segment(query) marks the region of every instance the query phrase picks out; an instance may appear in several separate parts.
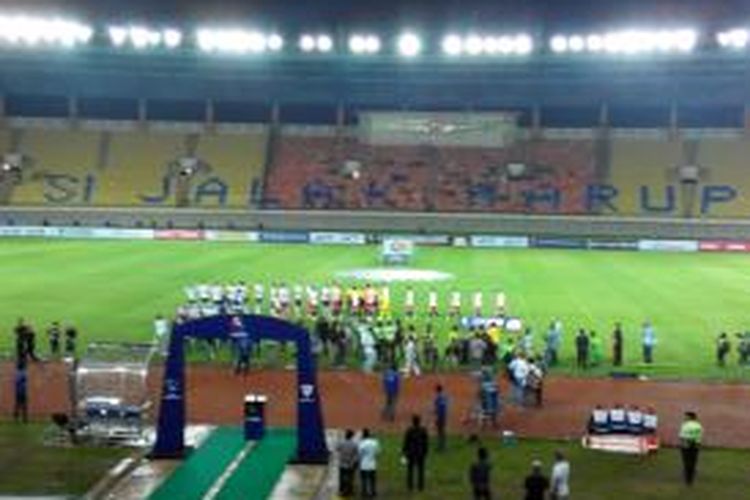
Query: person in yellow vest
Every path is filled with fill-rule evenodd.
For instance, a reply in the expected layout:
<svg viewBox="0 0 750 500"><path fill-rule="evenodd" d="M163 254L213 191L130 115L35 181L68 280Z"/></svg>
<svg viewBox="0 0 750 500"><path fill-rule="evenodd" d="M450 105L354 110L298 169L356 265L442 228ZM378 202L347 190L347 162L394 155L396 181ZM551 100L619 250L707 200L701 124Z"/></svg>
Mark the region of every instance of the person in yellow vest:
<svg viewBox="0 0 750 500"><path fill-rule="evenodd" d="M498 325L494 322L490 322L487 330L487 334L495 345L498 346L500 345L501 337L501 331Z"/></svg>
<svg viewBox="0 0 750 500"><path fill-rule="evenodd" d="M679 436L681 444L681 453L683 468L683 474L685 482L688 486L692 486L695 478L699 453L703 435L703 429L702 425L698 420L697 414L692 411L685 412L685 418L679 432Z"/></svg>

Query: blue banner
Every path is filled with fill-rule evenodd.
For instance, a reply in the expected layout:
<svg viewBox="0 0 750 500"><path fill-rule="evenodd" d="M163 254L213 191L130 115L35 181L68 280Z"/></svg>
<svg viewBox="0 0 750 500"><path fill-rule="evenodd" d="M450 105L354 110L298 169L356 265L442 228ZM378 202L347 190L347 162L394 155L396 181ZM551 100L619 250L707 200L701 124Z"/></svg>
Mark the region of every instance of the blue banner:
<svg viewBox="0 0 750 500"><path fill-rule="evenodd" d="M560 237L539 237L532 239L532 247L545 248L574 249L586 249L588 246L588 242L584 239L579 239Z"/></svg>

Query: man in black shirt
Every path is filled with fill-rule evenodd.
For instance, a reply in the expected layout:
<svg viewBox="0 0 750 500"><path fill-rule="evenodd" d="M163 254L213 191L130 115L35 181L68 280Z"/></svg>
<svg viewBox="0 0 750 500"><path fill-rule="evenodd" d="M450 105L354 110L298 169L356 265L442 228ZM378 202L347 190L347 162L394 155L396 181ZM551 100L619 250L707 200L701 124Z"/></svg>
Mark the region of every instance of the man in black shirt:
<svg viewBox="0 0 750 500"><path fill-rule="evenodd" d="M525 500L545 500L545 493L549 487L549 481L542 472L542 463L538 460L534 460L532 463L532 471L526 478L524 484L525 492Z"/></svg>
<svg viewBox="0 0 750 500"><path fill-rule="evenodd" d="M76 342L78 333L75 327L70 326L66 329L65 334L66 339L65 342L65 349L66 355L71 356L75 356L76 348Z"/></svg>
<svg viewBox="0 0 750 500"><path fill-rule="evenodd" d="M477 452L478 461L471 465L469 473L469 478L472 488L473 496L474 500L491 500L490 478L491 466L488 459L488 453L486 448L480 447Z"/></svg>
<svg viewBox="0 0 750 500"><path fill-rule="evenodd" d="M621 325L618 321L615 326L613 333L613 366L621 366L623 359L623 334Z"/></svg>
<svg viewBox="0 0 750 500"><path fill-rule="evenodd" d="M575 339L576 350L577 356L577 367L581 369L586 369L588 366L589 344L589 338L584 329L580 329L578 334Z"/></svg>
<svg viewBox="0 0 750 500"><path fill-rule="evenodd" d="M19 318L17 324L14 329L15 340L16 360L19 363L23 363L25 364L27 356L27 333L28 327L25 323L23 318Z"/></svg>
<svg viewBox="0 0 750 500"><path fill-rule="evenodd" d="M60 348L61 328L59 322L56 321L55 320L47 331L50 353L51 357L57 357L60 352Z"/></svg>
<svg viewBox="0 0 750 500"><path fill-rule="evenodd" d="M402 453L407 462L407 484L409 491L413 491L414 487L414 473L416 470L417 478L417 487L419 491L424 490L424 468L429 446L429 440L427 431L421 424L421 418L417 415L412 416L412 424L405 434L402 449Z"/></svg>

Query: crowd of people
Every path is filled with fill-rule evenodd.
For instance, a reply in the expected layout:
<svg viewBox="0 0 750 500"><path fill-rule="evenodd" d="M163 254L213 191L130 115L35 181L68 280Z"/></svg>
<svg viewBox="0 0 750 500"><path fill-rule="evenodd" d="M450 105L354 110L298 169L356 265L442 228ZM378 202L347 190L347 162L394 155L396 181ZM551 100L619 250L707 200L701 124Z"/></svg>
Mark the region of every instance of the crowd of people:
<svg viewBox="0 0 750 500"><path fill-rule="evenodd" d="M359 497L364 498L378 497L377 474L381 445L370 429L366 428L361 431L359 439L353 430L347 429L342 437L336 445L336 457L338 461L339 483L338 495L343 498L350 498L356 496L356 483L359 476ZM437 435L437 449L432 451L429 432L419 415L412 416L411 424L404 433L400 451L401 462L405 469L406 488L410 492L422 492L427 488L426 469L429 457L435 453L440 454L446 450L445 437L441 436L439 428L440 416L436 413ZM548 492L552 500L564 500L570 497L570 464L562 451L556 451L549 476L545 475L542 462L538 458L532 461L530 471L521 483L525 500L546 500ZM472 436L471 441L475 447L476 458L469 466L465 477L474 500L488 500L493 498L493 467L489 450L477 436ZM438 389L435 400L435 407L439 408L441 400L445 395Z"/></svg>

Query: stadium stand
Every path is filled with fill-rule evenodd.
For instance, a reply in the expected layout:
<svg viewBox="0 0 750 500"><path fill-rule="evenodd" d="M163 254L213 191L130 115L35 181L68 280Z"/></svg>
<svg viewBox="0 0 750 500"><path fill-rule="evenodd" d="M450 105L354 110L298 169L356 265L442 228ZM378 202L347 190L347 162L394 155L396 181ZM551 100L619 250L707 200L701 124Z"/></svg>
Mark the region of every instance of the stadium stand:
<svg viewBox="0 0 750 500"><path fill-rule="evenodd" d="M22 153L31 167L25 170L22 181L13 191L12 198L13 204L26 205L36 205L51 202L76 201L82 202L87 195L90 182L86 179L94 172L97 161L97 149L100 133L92 131L74 130L66 128L19 128L8 130L10 143L7 150Z"/></svg>
<svg viewBox="0 0 750 500"><path fill-rule="evenodd" d="M45 120L28 127L0 128L0 145L3 153L21 153L27 163L20 183L16 184L10 197L13 205L38 205L53 204L114 206L175 205L176 180L181 167L180 158L195 158L195 168L190 180L188 196L192 205L210 207L246 207L252 199L259 200L264 167L267 134L265 126L235 126L211 134L196 124L191 130L153 127L143 130L137 129L133 123L124 122L116 125L87 122L87 129L75 129L66 124Z"/></svg>
<svg viewBox="0 0 750 500"><path fill-rule="evenodd" d="M160 197L164 177L168 170L168 164L175 159L186 154L186 134L148 130L150 131L113 132L110 139L108 160L105 167L96 204L118 206L134 205L143 203L141 196L156 198ZM173 202L173 194L166 198L169 203Z"/></svg>
<svg viewBox="0 0 750 500"><path fill-rule="evenodd" d="M723 139L716 138L697 141L696 162L702 169L702 180L713 185L722 186L730 186L736 194L736 198L731 203L717 204L712 208L711 215L717 217L746 217L750 212L750 199L747 189L750 185L750 141L744 139L740 140L727 138Z"/></svg>
<svg viewBox="0 0 750 500"><path fill-rule="evenodd" d="M593 143L589 140L521 140L502 148L414 146L372 146L347 136L303 136L287 135L281 140L269 173L266 198L271 205L291 209L389 209L412 211L480 211L581 213L583 192L594 175ZM551 192L554 188L561 192L558 200ZM521 165L520 169L515 169L511 164Z"/></svg>
<svg viewBox="0 0 750 500"><path fill-rule="evenodd" d="M611 166L609 183L615 187L618 191L616 202L618 213L626 215L634 215L639 214L641 209L640 190L642 186L647 186L657 193L663 193L666 185L675 182L674 170L682 160L682 145L680 141L670 140L663 134L654 133L647 137L635 137L613 138L612 145Z"/></svg>

